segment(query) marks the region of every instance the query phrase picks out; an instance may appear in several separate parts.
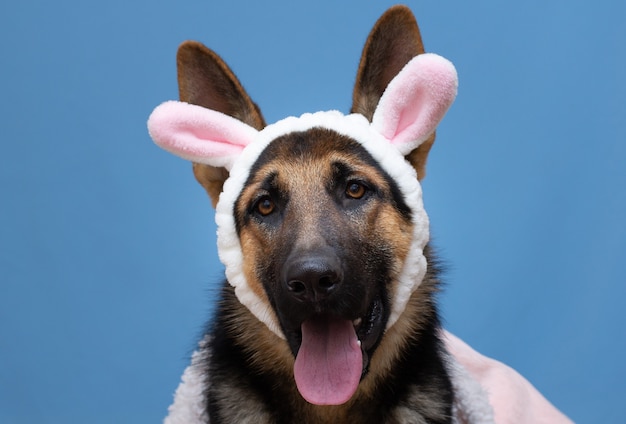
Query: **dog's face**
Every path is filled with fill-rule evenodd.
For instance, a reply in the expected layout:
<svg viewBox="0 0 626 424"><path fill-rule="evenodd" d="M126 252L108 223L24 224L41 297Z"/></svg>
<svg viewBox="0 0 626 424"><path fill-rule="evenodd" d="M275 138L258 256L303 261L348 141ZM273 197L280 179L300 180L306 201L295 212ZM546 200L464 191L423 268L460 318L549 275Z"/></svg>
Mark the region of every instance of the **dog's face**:
<svg viewBox="0 0 626 424"><path fill-rule="evenodd" d="M390 298L411 243L412 233L411 212L405 203L396 184L358 142L329 130L312 129L302 133L292 133L273 141L257 160L235 205L236 224L243 252L245 275L253 290L264 291L275 311L282 330L294 355L299 351L308 323L314 323L317 332L331 339L333 328L344 328L335 323L347 322L358 340L363 354L363 371L379 341L388 319Z"/></svg>
<svg viewBox="0 0 626 424"><path fill-rule="evenodd" d="M417 25L409 9L396 6L383 15L370 34L362 56L355 85L351 115L329 112L302 115L267 126L260 112L226 64L216 54L197 42L184 42L177 56L181 102L169 102L156 109L149 120L150 133L161 147L194 162L194 174L217 206L218 244L228 279L241 303L278 337L285 339L295 358L294 374L299 391L312 404L342 404L350 399L381 345L385 331L401 332L402 324L392 329L427 272L423 250L428 239L428 221L421 202L421 190L417 178L424 177L426 157L434 139L435 128L456 95L456 70L446 59L424 53Z"/></svg>

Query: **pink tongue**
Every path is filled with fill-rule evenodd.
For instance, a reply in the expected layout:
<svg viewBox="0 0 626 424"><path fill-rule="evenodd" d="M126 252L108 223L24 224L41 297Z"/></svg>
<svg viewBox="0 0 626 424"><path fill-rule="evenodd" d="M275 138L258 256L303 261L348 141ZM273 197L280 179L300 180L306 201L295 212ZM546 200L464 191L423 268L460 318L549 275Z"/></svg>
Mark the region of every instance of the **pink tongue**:
<svg viewBox="0 0 626 424"><path fill-rule="evenodd" d="M297 387L304 399L313 404L322 405L338 405L347 402L355 392L359 383L362 371L362 354L352 322L348 320L319 319L305 321L302 325L302 342L295 361L294 372Z"/></svg>

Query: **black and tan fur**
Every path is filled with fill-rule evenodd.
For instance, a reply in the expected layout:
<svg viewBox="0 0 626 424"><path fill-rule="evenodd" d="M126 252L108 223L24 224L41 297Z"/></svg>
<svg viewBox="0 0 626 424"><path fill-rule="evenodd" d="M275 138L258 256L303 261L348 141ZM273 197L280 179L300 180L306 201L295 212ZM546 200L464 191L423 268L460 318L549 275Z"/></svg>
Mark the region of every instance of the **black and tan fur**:
<svg viewBox="0 0 626 424"><path fill-rule="evenodd" d="M440 325L434 298L438 285L436 264L429 258L428 272L397 322L385 331L394 285L412 241L411 213L394 182L358 142L329 130L315 128L304 132L288 134L274 141L258 158L233 210L244 256L244 272L251 288L274 309L286 341L278 337L237 300L230 285L225 281L215 317L209 328L211 341L205 373L209 383L206 398L211 424L232 423L450 423L453 395L439 338ZM334 406L316 406L304 401L295 386L293 368L300 341L299 327L303 320L334 315L354 321L365 352L364 370L358 390L346 404ZM417 24L408 8L394 6L376 24L365 45L354 90L352 111L370 118L387 84L411 58L424 52ZM179 50L177 59L181 100L226 113L260 130L266 125L262 115L227 65L213 52L197 42L185 42ZM194 174L215 205L228 174L227 170L194 163ZM424 177L426 158L435 135L407 156L420 178Z"/></svg>

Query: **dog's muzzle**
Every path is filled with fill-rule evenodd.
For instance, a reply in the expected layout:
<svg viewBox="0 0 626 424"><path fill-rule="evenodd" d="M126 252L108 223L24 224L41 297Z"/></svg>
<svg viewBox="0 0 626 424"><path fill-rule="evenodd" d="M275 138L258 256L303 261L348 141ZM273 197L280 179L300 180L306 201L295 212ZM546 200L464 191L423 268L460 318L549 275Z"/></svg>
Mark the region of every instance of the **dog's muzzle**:
<svg viewBox="0 0 626 424"><path fill-rule="evenodd" d="M295 380L301 395L310 403L321 405L335 405L347 402L353 395L366 371L370 357L382 334L387 315L380 296L369 294L365 282L346 279L346 271L352 276L363 276L356 270L345 270L346 265L330 247L310 252L295 251L291 253L280 271L282 295L277 299L280 320L290 346L296 357L294 371Z"/></svg>

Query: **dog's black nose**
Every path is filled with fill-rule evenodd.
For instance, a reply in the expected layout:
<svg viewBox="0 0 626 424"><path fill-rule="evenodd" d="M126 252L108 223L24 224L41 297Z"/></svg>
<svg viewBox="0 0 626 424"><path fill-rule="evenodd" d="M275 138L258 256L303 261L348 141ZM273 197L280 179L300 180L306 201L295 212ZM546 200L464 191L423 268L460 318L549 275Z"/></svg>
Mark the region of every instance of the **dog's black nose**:
<svg viewBox="0 0 626 424"><path fill-rule="evenodd" d="M333 255L317 255L315 256L305 256L289 261L284 270L284 280L288 293L299 301L317 302L327 298L338 288L343 278L342 272L340 267L339 260Z"/></svg>

